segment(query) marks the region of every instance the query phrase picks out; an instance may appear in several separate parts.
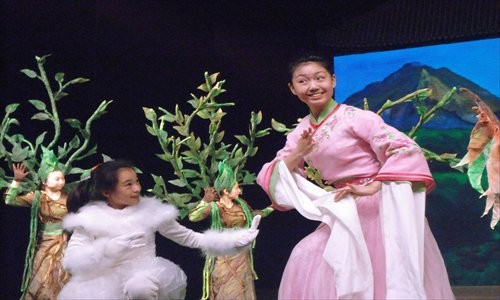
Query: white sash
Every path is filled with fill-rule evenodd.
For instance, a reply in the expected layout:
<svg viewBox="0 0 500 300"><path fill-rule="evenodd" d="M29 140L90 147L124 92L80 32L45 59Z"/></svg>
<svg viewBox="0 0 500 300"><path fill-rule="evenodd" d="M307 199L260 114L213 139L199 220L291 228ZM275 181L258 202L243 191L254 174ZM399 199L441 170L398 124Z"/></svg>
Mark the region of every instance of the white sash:
<svg viewBox="0 0 500 300"><path fill-rule="evenodd" d="M332 229L323 256L334 271L336 288L338 299L373 299L373 274L368 251L364 239L358 216L355 202L352 197L347 197L341 201L334 202L332 193L326 191L311 183L296 173L290 173L284 162L280 161L277 165L280 175L276 182L274 198L276 203L281 206L295 209L306 218L326 223Z"/></svg>

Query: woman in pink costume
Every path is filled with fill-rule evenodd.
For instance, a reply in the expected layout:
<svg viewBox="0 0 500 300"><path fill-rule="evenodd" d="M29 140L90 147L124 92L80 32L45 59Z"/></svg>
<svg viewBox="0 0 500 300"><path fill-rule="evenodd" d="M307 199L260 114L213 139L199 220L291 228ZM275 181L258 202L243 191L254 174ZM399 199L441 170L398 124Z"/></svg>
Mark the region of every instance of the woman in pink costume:
<svg viewBox="0 0 500 300"><path fill-rule="evenodd" d="M287 137L286 145L277 154L274 160L264 165L257 180L271 198L275 208L281 210L295 209L308 219L320 221L320 226L296 245L291 254L283 274L279 291L279 299L454 299L443 259L425 217L425 196L434 188L435 184L421 150L413 140L387 124L375 113L335 102L332 97L337 80L330 70L330 62L320 57L310 56L298 60L290 66L291 80L289 84L290 91L308 106L310 112ZM334 191L329 192L304 179L304 164L318 170L325 182L335 187Z"/></svg>

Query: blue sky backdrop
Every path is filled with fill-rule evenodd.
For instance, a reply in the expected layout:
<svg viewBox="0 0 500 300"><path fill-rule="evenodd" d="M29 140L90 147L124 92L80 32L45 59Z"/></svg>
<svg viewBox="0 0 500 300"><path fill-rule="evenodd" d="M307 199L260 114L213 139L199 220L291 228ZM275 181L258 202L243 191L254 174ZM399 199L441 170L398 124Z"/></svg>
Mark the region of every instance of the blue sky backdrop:
<svg viewBox="0 0 500 300"><path fill-rule="evenodd" d="M339 56L334 58L334 65L337 82L335 97L338 102L342 102L348 97L354 93L361 90L370 83L381 81L389 75L395 72L406 63L417 62L435 68L445 67L457 74L469 79L496 96L500 96L500 38L429 46L396 50Z"/></svg>

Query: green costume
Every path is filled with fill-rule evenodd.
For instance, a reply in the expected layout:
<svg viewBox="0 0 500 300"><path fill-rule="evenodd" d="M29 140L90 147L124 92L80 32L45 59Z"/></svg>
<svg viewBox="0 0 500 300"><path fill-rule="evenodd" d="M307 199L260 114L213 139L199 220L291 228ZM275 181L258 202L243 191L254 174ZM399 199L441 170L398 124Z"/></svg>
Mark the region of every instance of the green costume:
<svg viewBox="0 0 500 300"><path fill-rule="evenodd" d="M46 299L55 300L57 295L69 278L69 274L65 272L61 264L64 250L67 244L67 235L63 232L61 224L62 220L67 212L66 203L68 195L62 190L58 199L54 199L42 190L38 190L22 195L19 187L10 186L4 194L4 200L7 205L26 207L31 207L30 238L25 260L25 266L21 290L23 294L21 298L28 299ZM45 182L50 173L58 170L60 171L58 160L52 151L44 149L43 155L38 174L41 182ZM41 224L40 230L37 226Z"/></svg>
<svg viewBox="0 0 500 300"><path fill-rule="evenodd" d="M203 273L203 292L202 299L256 299L254 283L257 276L253 268L253 260L252 249L232 256L207 257ZM243 199L237 198L231 201L231 205L217 201L209 203L202 201L189 213L189 220L196 222L211 217L211 229L248 228L251 226L253 216L258 215L265 217L274 210L270 207L263 210L253 210ZM237 183L235 174L230 167L223 162L219 163L219 174L214 183L215 190L220 194L225 190L230 192Z"/></svg>

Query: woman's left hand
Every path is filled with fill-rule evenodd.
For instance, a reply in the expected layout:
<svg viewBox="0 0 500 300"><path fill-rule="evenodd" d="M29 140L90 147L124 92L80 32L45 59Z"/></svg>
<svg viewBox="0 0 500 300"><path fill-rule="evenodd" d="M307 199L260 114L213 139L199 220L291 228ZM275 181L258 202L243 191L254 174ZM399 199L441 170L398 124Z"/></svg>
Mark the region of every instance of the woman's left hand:
<svg viewBox="0 0 500 300"><path fill-rule="evenodd" d="M365 196L372 195L379 191L381 188L381 181L374 181L366 185L350 184L348 184L344 187L340 188L336 190L335 191L334 201L338 201L348 195L357 196Z"/></svg>

